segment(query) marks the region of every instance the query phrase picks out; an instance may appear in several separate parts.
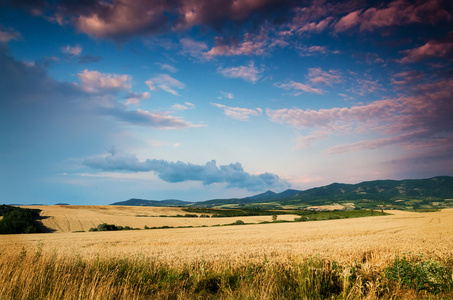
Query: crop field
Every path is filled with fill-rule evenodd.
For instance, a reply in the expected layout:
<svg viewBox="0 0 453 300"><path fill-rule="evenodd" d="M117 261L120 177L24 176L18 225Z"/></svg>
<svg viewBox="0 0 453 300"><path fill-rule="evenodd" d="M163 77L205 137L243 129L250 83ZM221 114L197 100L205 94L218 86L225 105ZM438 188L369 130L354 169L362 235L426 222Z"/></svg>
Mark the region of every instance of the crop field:
<svg viewBox="0 0 453 300"><path fill-rule="evenodd" d="M176 208L62 207L41 207L46 226L57 229L55 233L14 235L0 235L0 282L2 299L76 299L80 298L99 299L207 299L382 299L449 299L453 296L451 275L453 264L453 209L425 213L390 211L392 215L350 219L287 223L253 224L241 226L182 228L104 232L77 232L104 222L135 227L153 226L160 222L174 226L179 222L196 226L229 223L240 218L247 223L271 220L271 216L227 218L175 218L167 216L185 213ZM49 288L41 287L43 282L48 282Z"/></svg>
<svg viewBox="0 0 453 300"><path fill-rule="evenodd" d="M144 229L144 226L155 227L169 226L173 227L186 226L208 226L228 224L233 222L239 218L188 218L182 217L188 213L181 208L175 207L147 207L125 206L76 206L63 205L59 206L23 206L27 208L41 209L42 223L53 232L70 232L87 231L91 228L95 227L99 224L105 223ZM249 217L240 217L244 222L251 223L257 223L267 221L272 221L272 216L253 216ZM293 220L297 215L280 215L279 220Z"/></svg>

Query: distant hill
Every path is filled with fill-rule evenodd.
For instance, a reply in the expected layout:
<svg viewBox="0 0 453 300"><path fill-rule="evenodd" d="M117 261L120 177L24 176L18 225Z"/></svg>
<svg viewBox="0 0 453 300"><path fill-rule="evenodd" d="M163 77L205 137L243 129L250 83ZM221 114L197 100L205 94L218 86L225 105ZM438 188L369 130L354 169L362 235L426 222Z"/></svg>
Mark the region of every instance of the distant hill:
<svg viewBox="0 0 453 300"><path fill-rule="evenodd" d="M353 203L356 208L374 208L379 207L403 209L431 208L436 207L453 207L453 177L447 176L439 176L428 179L382 180L368 181L356 184L333 183L329 185L310 189L303 191L289 189L280 193L269 191L251 197L227 199L216 199L198 202L188 202L177 200L164 200L160 201L152 200L132 199L112 204L113 205L154 206L188 206L211 207L232 207L279 208L293 207L302 208L310 206L331 205L337 203Z"/></svg>
<svg viewBox="0 0 453 300"><path fill-rule="evenodd" d="M159 200L149 200L137 199L133 198L125 201L117 202L116 202L110 205L127 206L185 206L191 204L191 202L189 202L178 200L173 199L163 200L157 201Z"/></svg>
<svg viewBox="0 0 453 300"><path fill-rule="evenodd" d="M453 177L447 176L440 176L428 179L396 180L383 180L369 181L356 184L348 184L334 183L327 186L306 190L289 197L279 199L279 203L283 205L298 205L302 204L319 205L329 203L350 201L359 206L368 207L379 205L389 205L401 208L401 206L417 208L440 201L442 202L446 199L453 199Z"/></svg>

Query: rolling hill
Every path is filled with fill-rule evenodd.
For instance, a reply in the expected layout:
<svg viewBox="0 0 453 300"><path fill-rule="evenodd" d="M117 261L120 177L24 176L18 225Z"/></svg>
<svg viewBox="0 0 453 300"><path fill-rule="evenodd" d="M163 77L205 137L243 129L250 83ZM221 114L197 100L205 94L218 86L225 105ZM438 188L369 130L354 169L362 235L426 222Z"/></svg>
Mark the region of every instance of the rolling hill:
<svg viewBox="0 0 453 300"><path fill-rule="evenodd" d="M113 203L112 205L155 206L188 206L211 207L231 207L275 208L305 208L311 206L331 205L337 203L353 203L355 208L382 208L415 209L453 206L453 176L439 176L427 179L383 180L368 181L354 184L333 183L329 185L310 189L302 191L290 189L280 193L275 193L271 191L245 198L218 199L196 202L188 202L177 200L154 200L132 199L125 201Z"/></svg>

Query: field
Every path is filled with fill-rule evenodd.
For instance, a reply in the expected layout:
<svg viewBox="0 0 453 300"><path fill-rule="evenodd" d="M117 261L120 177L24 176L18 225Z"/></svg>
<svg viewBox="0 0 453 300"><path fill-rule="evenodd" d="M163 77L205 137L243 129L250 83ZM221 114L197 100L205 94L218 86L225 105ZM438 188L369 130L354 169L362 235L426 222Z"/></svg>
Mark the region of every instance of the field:
<svg viewBox="0 0 453 300"><path fill-rule="evenodd" d="M87 231L91 228L103 223L113 224L123 226L128 226L134 228L155 227L170 226L174 227L185 226L208 226L228 224L237 220L239 218L186 218L182 217L188 213L181 208L175 207L146 207L124 206L70 206L62 205L60 206L24 206L24 208L30 208L41 209L42 223L53 232L70 232ZM250 217L240 217L240 219L247 223L257 223L267 221L272 221L272 216L254 216ZM279 220L293 220L297 215L280 215Z"/></svg>
<svg viewBox="0 0 453 300"><path fill-rule="evenodd" d="M101 289L99 298L90 288L90 284L102 286L117 299L144 299L148 297L189 299L193 298L246 299L293 299L295 294L286 294L285 281L294 283L301 298L310 299L334 298L343 299L414 298L449 299L453 294L450 284L453 264L453 209L425 213L390 211L392 215L361 218L310 222L257 224L241 226L184 228L106 232L82 232L103 222L134 227L170 225L199 226L231 223L238 219L251 223L271 220L271 216L228 218L179 218L170 216L184 213L175 208L126 207L32 207L43 209L45 226L56 229L55 233L0 236L0 283L3 299L25 298L30 299L37 297L32 292L24 293L33 283L28 275L41 274L39 270L61 265L65 274L82 273L85 286L80 287L80 282L72 284L61 282L48 291L43 291L38 298L61 299L78 299L62 293L52 296L51 290L71 290L82 298L103 299ZM439 274L447 286L439 290L430 290L429 284L425 282L426 288L414 288L404 282L411 279L413 270L404 276L399 273L394 281L387 275L389 266L397 266L398 271L411 266L436 270L426 278ZM168 270L157 284L148 277L135 281L128 277L143 269L137 266L143 266L160 274L158 270ZM315 295L301 294L304 286L310 283L314 284L320 280L319 275L330 285L331 294L320 291ZM25 275L17 269L22 260L29 269ZM291 281L303 277L303 270L309 270L307 280ZM81 264L87 268L74 270L70 267ZM93 278L93 267L100 273ZM278 219L295 217L281 215ZM118 282L117 276L127 278ZM415 281L420 282L420 274ZM127 295L121 292L128 289ZM19 288L20 292L13 294Z"/></svg>

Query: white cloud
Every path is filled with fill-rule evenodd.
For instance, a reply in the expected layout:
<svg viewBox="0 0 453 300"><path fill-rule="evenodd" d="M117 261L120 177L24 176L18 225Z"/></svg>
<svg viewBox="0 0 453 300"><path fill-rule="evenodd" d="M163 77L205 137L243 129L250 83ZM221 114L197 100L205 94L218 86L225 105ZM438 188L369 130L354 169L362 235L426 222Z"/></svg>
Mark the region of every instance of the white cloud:
<svg viewBox="0 0 453 300"><path fill-rule="evenodd" d="M250 116L258 116L262 114L262 110L261 108L251 109L235 107L228 107L228 106L216 103L212 103L212 105L222 109L224 110L224 114L227 116L237 120L246 121L248 120Z"/></svg>
<svg viewBox="0 0 453 300"><path fill-rule="evenodd" d="M77 45L72 47L68 45L64 47L62 47L62 52L67 54L70 55L79 56L81 53L83 49L82 48L80 45Z"/></svg>
<svg viewBox="0 0 453 300"><path fill-rule="evenodd" d="M252 62L247 66L241 66L237 67L223 68L220 67L216 70L225 77L230 78L240 78L247 81L254 83L260 78L260 73L263 72L255 67L253 62Z"/></svg>
<svg viewBox="0 0 453 300"><path fill-rule="evenodd" d="M221 91L221 94L225 97L229 99L233 99L234 97L233 93Z"/></svg>
<svg viewBox="0 0 453 300"><path fill-rule="evenodd" d="M203 42L198 42L193 40L189 38L184 38L180 40L180 43L182 47L182 49L181 53L187 55L189 55L195 58L201 59L205 59L204 53L208 48L208 46Z"/></svg>
<svg viewBox="0 0 453 300"><path fill-rule="evenodd" d="M158 65L162 68L160 69L164 70L174 73L178 71L179 70L175 67L168 64L162 64L158 63Z"/></svg>
<svg viewBox="0 0 453 300"><path fill-rule="evenodd" d="M176 79L166 74L161 74L157 76L150 79L145 82L150 88L150 90L155 90L154 84L156 84L158 88L162 89L163 90L176 96L180 96L178 92L174 89L183 89L186 87L183 83Z"/></svg>
<svg viewBox="0 0 453 300"><path fill-rule="evenodd" d="M151 91L156 91L157 89L154 85L153 81L152 80L149 80L145 81L145 83L149 88Z"/></svg>
<svg viewBox="0 0 453 300"><path fill-rule="evenodd" d="M170 108L173 110L185 110L195 108L195 105L189 102L185 102L184 104L175 104Z"/></svg>

